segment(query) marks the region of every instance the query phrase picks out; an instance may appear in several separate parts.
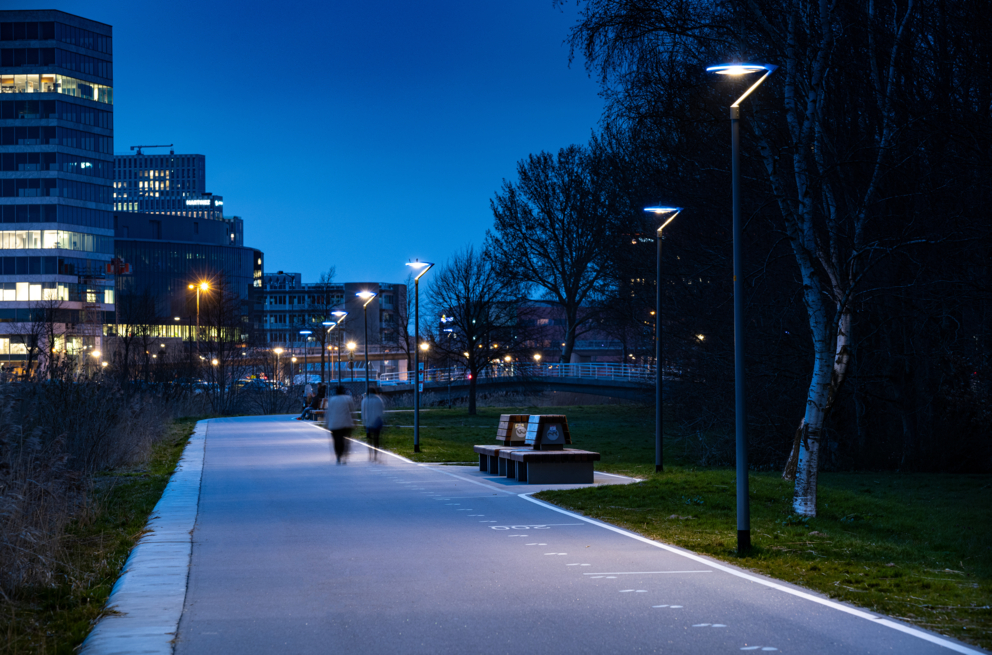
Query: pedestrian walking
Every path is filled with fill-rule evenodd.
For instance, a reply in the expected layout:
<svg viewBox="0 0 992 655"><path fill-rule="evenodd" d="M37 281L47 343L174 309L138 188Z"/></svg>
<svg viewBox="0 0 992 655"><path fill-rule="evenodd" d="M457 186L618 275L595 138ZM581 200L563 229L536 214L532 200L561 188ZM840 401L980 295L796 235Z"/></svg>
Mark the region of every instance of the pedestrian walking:
<svg viewBox="0 0 992 655"><path fill-rule="evenodd" d="M329 399L326 412L326 426L332 435L334 451L338 464L342 464L347 454L347 444L346 439L352 432L354 424L352 416L353 408L351 399L343 385L335 388L335 395Z"/></svg>
<svg viewBox="0 0 992 655"><path fill-rule="evenodd" d="M378 448L379 448L381 431L384 424L384 410L383 403L381 399L374 388L370 388L361 404L361 415L363 424L366 430L367 443L373 447L369 449L369 459L373 460L377 460Z"/></svg>

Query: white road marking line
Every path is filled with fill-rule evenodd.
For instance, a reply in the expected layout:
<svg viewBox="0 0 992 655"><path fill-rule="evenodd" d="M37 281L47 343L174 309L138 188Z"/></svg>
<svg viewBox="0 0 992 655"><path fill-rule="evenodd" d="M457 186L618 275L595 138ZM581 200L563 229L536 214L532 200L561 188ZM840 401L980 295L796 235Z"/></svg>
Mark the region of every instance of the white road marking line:
<svg viewBox="0 0 992 655"><path fill-rule="evenodd" d="M579 563L570 563L565 566L579 566Z"/></svg>
<svg viewBox="0 0 992 655"><path fill-rule="evenodd" d="M941 646L964 655L982 655L980 651L958 644L916 628L902 625L882 616L877 616L862 610L847 606L832 600L785 586L728 566L718 564L698 555L658 542L606 523L579 515L531 497L529 493L517 494L522 498L556 512L603 528L681 556L730 574L842 612L856 616Z"/></svg>
<svg viewBox="0 0 992 655"><path fill-rule="evenodd" d="M519 534L517 535L508 535L509 538L520 537L527 537L530 535L525 535Z"/></svg>
<svg viewBox="0 0 992 655"><path fill-rule="evenodd" d="M681 605L671 605L668 607L673 608L683 608L683 606Z"/></svg>
<svg viewBox="0 0 992 655"><path fill-rule="evenodd" d="M638 575L661 574L701 573L711 573L714 571L702 570L684 570L682 571L657 571L635 572L608 572L586 573L582 575L608 575L612 576L623 575Z"/></svg>
<svg viewBox="0 0 992 655"><path fill-rule="evenodd" d="M588 566L591 566L591 564L586 563L584 563L582 564L580 565L584 567Z"/></svg>
<svg viewBox="0 0 992 655"><path fill-rule="evenodd" d="M604 577L602 576L596 576L592 578L590 579L598 579Z"/></svg>
<svg viewBox="0 0 992 655"><path fill-rule="evenodd" d="M727 627L726 624L713 624L712 627L715 628L722 628Z"/></svg>
<svg viewBox="0 0 992 655"><path fill-rule="evenodd" d="M659 605L651 606L654 608L665 608L669 607L667 604L665 605Z"/></svg>
<svg viewBox="0 0 992 655"><path fill-rule="evenodd" d="M605 576L606 579L616 579L616 576Z"/></svg>
<svg viewBox="0 0 992 655"><path fill-rule="evenodd" d="M455 511L474 511L470 508L463 508L462 509L458 509Z"/></svg>
<svg viewBox="0 0 992 655"><path fill-rule="evenodd" d="M707 627L711 625L712 624L706 623L703 623L699 624L693 624L692 628L693 627Z"/></svg>
<svg viewBox="0 0 992 655"><path fill-rule="evenodd" d="M635 594L636 593L646 593L646 590L636 590Z"/></svg>
<svg viewBox="0 0 992 655"><path fill-rule="evenodd" d="M620 590L619 593L627 593L635 591L632 589L626 589L624 590Z"/></svg>

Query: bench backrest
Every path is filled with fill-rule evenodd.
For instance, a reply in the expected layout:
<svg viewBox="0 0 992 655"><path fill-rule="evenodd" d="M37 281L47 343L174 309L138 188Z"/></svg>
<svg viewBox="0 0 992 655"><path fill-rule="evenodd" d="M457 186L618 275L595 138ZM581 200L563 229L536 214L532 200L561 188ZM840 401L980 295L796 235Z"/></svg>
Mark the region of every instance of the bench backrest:
<svg viewBox="0 0 992 655"><path fill-rule="evenodd" d="M533 447L534 450L561 450L566 445L572 445L566 415L530 415L525 444Z"/></svg>
<svg viewBox="0 0 992 655"><path fill-rule="evenodd" d="M526 440L528 427L529 415L512 415L506 414L500 416L496 439L505 445L523 445Z"/></svg>

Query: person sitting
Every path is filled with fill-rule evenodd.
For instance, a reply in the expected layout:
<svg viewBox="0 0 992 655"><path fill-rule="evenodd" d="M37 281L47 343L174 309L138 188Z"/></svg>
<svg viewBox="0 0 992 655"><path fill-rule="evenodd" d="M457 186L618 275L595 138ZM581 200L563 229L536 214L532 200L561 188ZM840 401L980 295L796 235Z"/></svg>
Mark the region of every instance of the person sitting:
<svg viewBox="0 0 992 655"><path fill-rule="evenodd" d="M295 418L298 420L311 420L313 417L312 410L323 409L323 402L326 395L326 385L320 384L317 389L317 393L311 397L300 416Z"/></svg>

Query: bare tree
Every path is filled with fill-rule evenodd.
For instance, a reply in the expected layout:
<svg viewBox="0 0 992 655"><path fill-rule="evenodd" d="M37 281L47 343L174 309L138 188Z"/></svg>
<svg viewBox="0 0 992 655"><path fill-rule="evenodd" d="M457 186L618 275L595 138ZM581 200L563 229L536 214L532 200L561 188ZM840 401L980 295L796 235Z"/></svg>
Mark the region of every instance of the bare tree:
<svg viewBox="0 0 992 655"><path fill-rule="evenodd" d="M610 256L616 245L615 238L628 212L625 206L621 207L620 194L614 193L614 179L604 164L602 148L594 141L593 147L585 148L574 145L560 150L556 156L543 152L518 163L516 183L504 181L502 189L491 202L495 222L493 230L487 236L487 250L492 252L503 274L517 281L534 285L549 299L562 308L566 322L561 361L569 362L579 328L593 317L592 304L601 298L609 276Z"/></svg>
<svg viewBox="0 0 992 655"><path fill-rule="evenodd" d="M428 302L435 319L433 325L439 325L442 314L446 319L445 326L453 331L439 334L436 328L428 328L434 350L450 360L462 364L469 372L469 414L476 414L478 378L493 363L493 351L500 352L500 344L506 346L515 343L514 333L518 326L516 302L519 297L520 285L501 273L491 259L475 252L474 248L469 246L451 257L433 277L428 296Z"/></svg>

